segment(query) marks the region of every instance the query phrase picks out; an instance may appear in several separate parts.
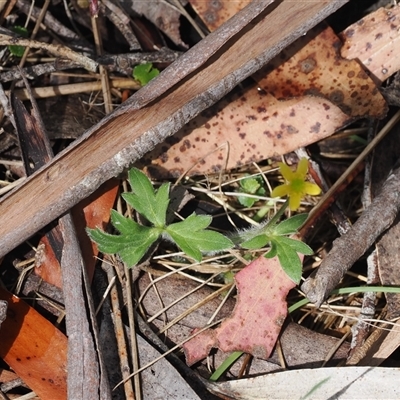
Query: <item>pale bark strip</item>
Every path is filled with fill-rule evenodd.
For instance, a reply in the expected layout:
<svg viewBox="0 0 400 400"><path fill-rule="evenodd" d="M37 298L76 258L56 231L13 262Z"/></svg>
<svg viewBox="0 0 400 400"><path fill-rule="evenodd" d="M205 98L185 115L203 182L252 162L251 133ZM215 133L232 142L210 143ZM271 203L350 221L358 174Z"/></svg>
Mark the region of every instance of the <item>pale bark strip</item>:
<svg viewBox="0 0 400 400"><path fill-rule="evenodd" d="M62 153L58 154L51 162L31 176L20 186L4 197L0 203L0 258L37 231L89 195L105 181L119 174L126 168L179 129L203 110L216 102L243 80L259 69L289 44L349 0L305 2L282 1L274 4L270 13L264 10L266 2L253 2L179 59L145 87L132 97L130 101L102 120ZM215 50L211 57L208 48L218 39L220 31L229 39L232 35L227 35L239 21L243 27L243 19L249 21L239 33ZM203 65L197 60L205 54L207 61ZM187 65L181 62L187 60Z"/></svg>

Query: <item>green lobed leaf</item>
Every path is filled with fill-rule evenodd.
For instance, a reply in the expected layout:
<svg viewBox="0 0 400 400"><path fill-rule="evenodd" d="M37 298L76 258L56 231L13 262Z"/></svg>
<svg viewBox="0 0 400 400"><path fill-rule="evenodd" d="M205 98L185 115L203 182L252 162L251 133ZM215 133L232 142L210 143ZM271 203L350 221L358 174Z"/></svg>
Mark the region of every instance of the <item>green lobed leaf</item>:
<svg viewBox="0 0 400 400"><path fill-rule="evenodd" d="M137 233L141 232L142 226L135 221L130 218L125 217L119 213L115 210L111 210L111 222L114 227L122 234L128 235Z"/></svg>
<svg viewBox="0 0 400 400"><path fill-rule="evenodd" d="M261 186L261 185L258 179L253 177L248 177L240 180L240 185L244 192L249 194L253 194L257 192L257 191Z"/></svg>
<svg viewBox="0 0 400 400"><path fill-rule="evenodd" d="M296 233L299 227L304 223L308 216L308 214L304 213L302 214L298 214L290 218L283 221L274 227L272 231L274 235L287 235L291 234Z"/></svg>
<svg viewBox="0 0 400 400"><path fill-rule="evenodd" d="M189 234L194 231L199 231L208 228L212 221L212 217L208 215L197 215L193 213L184 220L176 223L174 223L168 226L169 229L173 229L181 232L185 234Z"/></svg>
<svg viewBox="0 0 400 400"><path fill-rule="evenodd" d="M253 206L256 201L256 199L244 196L240 196L236 199L238 199L239 203L243 206L248 208Z"/></svg>
<svg viewBox="0 0 400 400"><path fill-rule="evenodd" d="M130 243L131 244L118 252L122 260L126 263L128 267L131 267L139 263L139 262L153 244L156 242L160 235L159 235L158 231L153 228L149 228L150 230L146 235L142 235L136 238L136 240Z"/></svg>
<svg viewBox="0 0 400 400"><path fill-rule="evenodd" d="M233 247L233 242L223 235L214 231L205 230L211 222L212 218L209 216L191 214L186 220L172 224L165 228L165 233L176 243L178 247L188 255L197 261L201 261L202 257L202 252L218 252Z"/></svg>
<svg viewBox="0 0 400 400"><path fill-rule="evenodd" d="M154 78L159 75L160 71L156 68L154 68L152 63L143 63L145 64L140 64L134 67L132 74L133 78L138 81L140 82L141 86L145 85Z"/></svg>
<svg viewBox="0 0 400 400"><path fill-rule="evenodd" d="M166 213L169 202L169 190L170 184L168 183L163 184L156 193L150 181L144 173L136 168L132 168L129 172L129 180L133 193L123 193L122 196L127 203L131 205L134 209L145 217L151 223L158 227L163 227L166 222Z"/></svg>
<svg viewBox="0 0 400 400"><path fill-rule="evenodd" d="M97 228L95 229L86 229L88 235L97 245L101 252L109 254L119 254L124 262L130 267L138 263L153 243L157 240L160 235L159 231L157 229L144 226L135 223L136 225L135 230L127 234L113 235L105 232ZM126 226L121 229L124 230Z"/></svg>
<svg viewBox="0 0 400 400"><path fill-rule="evenodd" d="M96 243L100 251L105 253L110 254L118 253L125 245L121 240L120 236L114 235L109 234L103 231L98 228L94 229L87 228L86 231L90 239Z"/></svg>
<svg viewBox="0 0 400 400"><path fill-rule="evenodd" d="M263 182L262 178L258 177L249 177L243 179L239 181L240 187L240 191L244 193L257 195L261 196L265 195L266 191L262 186ZM238 196L238 200L240 204L246 207L250 207L253 206L257 199L252 198L243 196Z"/></svg>
<svg viewBox="0 0 400 400"><path fill-rule="evenodd" d="M283 242L275 242L277 249L277 255L282 268L291 280L298 284L300 281L302 273L302 263L296 251L291 247L287 244Z"/></svg>
<svg viewBox="0 0 400 400"><path fill-rule="evenodd" d="M284 243L289 246L294 250L299 253L306 255L312 255L313 251L308 245L303 242L299 240L294 239L285 237L275 237L275 240L280 243Z"/></svg>
<svg viewBox="0 0 400 400"><path fill-rule="evenodd" d="M242 243L241 242L241 247L247 249L260 249L264 247L270 242L270 238L268 235L264 234L260 234Z"/></svg>
<svg viewBox="0 0 400 400"><path fill-rule="evenodd" d="M266 258L272 258L276 256L278 252L278 249L274 241L272 241L271 244L271 249L263 256Z"/></svg>
<svg viewBox="0 0 400 400"><path fill-rule="evenodd" d="M107 233L103 231L98 228L94 229L87 228L86 230L90 238L95 241L98 246L99 250L105 253L110 254L117 253L123 249L129 246L135 245L136 242L142 242L144 237L158 237L160 234L156 229L140 225L137 225L138 227L135 232L128 234L115 235Z"/></svg>
<svg viewBox="0 0 400 400"><path fill-rule="evenodd" d="M10 50L11 54L18 57L22 57L25 51L25 46L15 45L9 45L8 48ZM29 37L28 31L25 27L19 26L15 26L10 29L14 32L25 38Z"/></svg>
<svg viewBox="0 0 400 400"><path fill-rule="evenodd" d="M159 226L165 226L166 222L167 209L169 205L170 199L169 194L170 196L170 183L165 183L160 186L156 192L155 199L155 211L157 219Z"/></svg>

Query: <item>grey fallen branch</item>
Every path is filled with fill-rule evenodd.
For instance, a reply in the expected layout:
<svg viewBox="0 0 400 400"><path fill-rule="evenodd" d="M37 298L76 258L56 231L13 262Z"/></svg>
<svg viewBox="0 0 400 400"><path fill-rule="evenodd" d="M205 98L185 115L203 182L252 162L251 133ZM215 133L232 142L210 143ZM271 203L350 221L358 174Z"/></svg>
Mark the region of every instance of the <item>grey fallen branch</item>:
<svg viewBox="0 0 400 400"><path fill-rule="evenodd" d="M389 175L380 192L347 233L335 240L332 249L326 258L322 262L315 275L308 278L301 287L309 300L319 307L340 281L344 275L351 267L371 246L379 236L391 226L400 210L400 167L396 167Z"/></svg>
<svg viewBox="0 0 400 400"><path fill-rule="evenodd" d="M22 69L24 75L29 79L33 79L44 74L68 69L79 68L81 64L73 62L69 60L63 59L56 59L55 61L47 63L32 66ZM21 79L21 70L16 68L6 72L0 73L0 82L7 82L15 80Z"/></svg>
<svg viewBox="0 0 400 400"><path fill-rule="evenodd" d="M145 63L149 62L154 63L171 63L175 61L183 54L182 52L174 51L165 47L156 52L151 52L147 53L137 52L125 54L113 55L106 55L102 56L97 59L100 65L106 66L108 70L115 70L126 73L130 73L129 71L133 66L141 63Z"/></svg>

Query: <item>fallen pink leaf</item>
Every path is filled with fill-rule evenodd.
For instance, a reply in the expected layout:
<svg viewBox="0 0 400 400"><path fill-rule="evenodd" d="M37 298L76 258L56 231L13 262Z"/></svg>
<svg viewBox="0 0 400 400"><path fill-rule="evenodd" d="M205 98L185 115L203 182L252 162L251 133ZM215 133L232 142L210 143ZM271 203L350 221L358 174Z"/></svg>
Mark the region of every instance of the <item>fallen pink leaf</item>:
<svg viewBox="0 0 400 400"><path fill-rule="evenodd" d="M262 256L252 262L235 276L238 293L236 305L231 317L223 321L219 328L205 331L199 339L193 338L183 346L188 363L192 364L206 356L212 347L219 347L223 352L241 351L251 354L257 358L268 359L274 347L282 326L287 315L287 308L286 297L289 291L297 285L283 271L277 258L267 259Z"/></svg>
<svg viewBox="0 0 400 400"><path fill-rule="evenodd" d="M203 359L207 357L212 348L215 347L216 339L215 330L209 329L204 331L197 335L187 342L182 346L185 354L186 360L187 365L190 366ZM193 333L197 332L195 330Z"/></svg>

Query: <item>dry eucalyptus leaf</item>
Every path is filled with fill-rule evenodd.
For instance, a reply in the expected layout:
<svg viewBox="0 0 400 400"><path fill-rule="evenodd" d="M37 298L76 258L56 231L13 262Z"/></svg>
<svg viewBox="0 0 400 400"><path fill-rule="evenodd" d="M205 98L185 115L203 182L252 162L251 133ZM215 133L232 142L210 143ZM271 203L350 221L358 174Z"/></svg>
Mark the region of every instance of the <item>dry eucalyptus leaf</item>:
<svg viewBox="0 0 400 400"><path fill-rule="evenodd" d="M227 20L234 15L248 4L250 3L250 0L222 1L217 1L211 0L207 1L201 0L191 0L189 1L193 8L201 18L204 22L210 31L214 31Z"/></svg>
<svg viewBox="0 0 400 400"><path fill-rule="evenodd" d="M350 117L355 118L367 117L376 118L381 118L385 116L387 109L386 102L373 81L357 61L343 59L339 52L342 43L331 28L323 24L312 30L283 51L265 67L259 71L255 75L260 86L278 99L285 99L307 95L311 95L325 98L337 106Z"/></svg>
<svg viewBox="0 0 400 400"><path fill-rule="evenodd" d="M344 41L344 45L341 50L342 57L349 59L357 59L381 82L385 80L394 73L400 69L400 59L398 56L398 50L400 42L400 6L397 5L389 9L381 8L365 17L347 28L342 32L341 37Z"/></svg>
<svg viewBox="0 0 400 400"><path fill-rule="evenodd" d="M351 117L362 117L366 116L378 118L383 117L387 111L385 102L374 83L355 60L346 60L341 57L339 52L341 41L331 28L321 24L296 41L254 76L262 88L280 100L307 95L321 96L329 100L338 106ZM375 34L367 36L368 43L361 49L359 44L362 37L354 37L354 51L345 56L342 48L342 56L348 59L359 58L360 50L370 50L367 59L372 51L385 51L385 62L391 63L395 55L395 38L400 38L397 20L400 11L400 7L395 7L390 10L382 9L356 23ZM190 0L192 5L211 31L227 20L251 1L245 0L230 2ZM352 26L350 31L346 30L352 39L356 29ZM389 70L389 66L381 67L381 71ZM386 51L389 42L391 52ZM377 21L383 21L377 28ZM382 66L382 58L377 62ZM350 45L349 39L345 47ZM371 46L373 39L375 44Z"/></svg>
<svg viewBox="0 0 400 400"><path fill-rule="evenodd" d="M151 176L159 179L171 176L179 176L191 168L190 174L202 174L218 172L225 168L229 169L265 159L272 156L284 154L317 141L330 135L345 124L350 119L340 109L324 99L308 96L281 102L254 86L242 93L228 96L212 107L204 111L174 135L158 146L141 161Z"/></svg>

